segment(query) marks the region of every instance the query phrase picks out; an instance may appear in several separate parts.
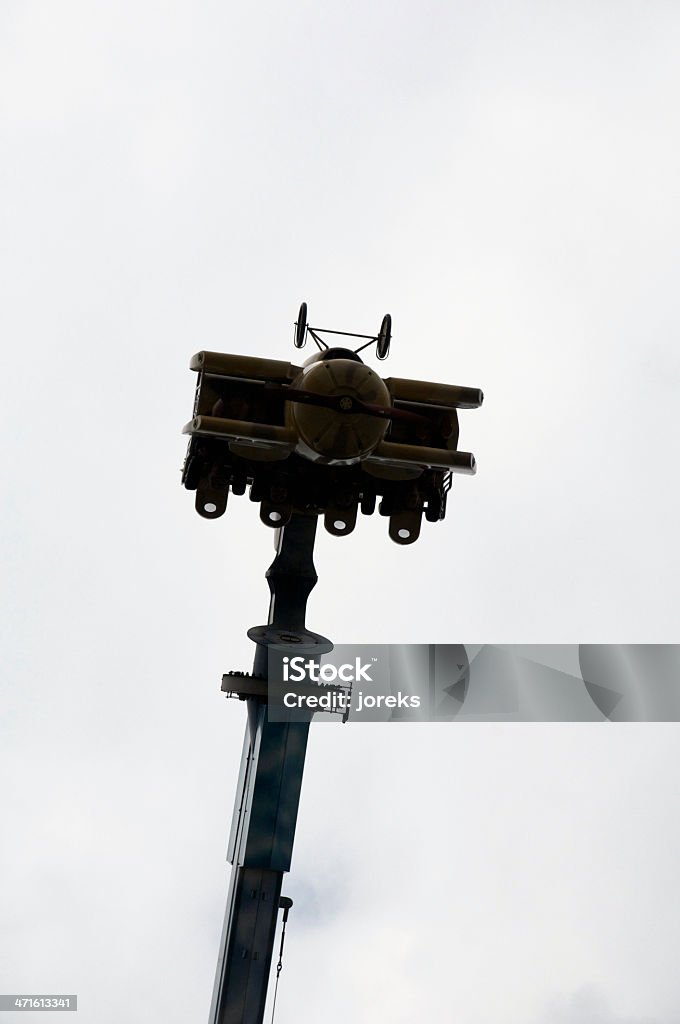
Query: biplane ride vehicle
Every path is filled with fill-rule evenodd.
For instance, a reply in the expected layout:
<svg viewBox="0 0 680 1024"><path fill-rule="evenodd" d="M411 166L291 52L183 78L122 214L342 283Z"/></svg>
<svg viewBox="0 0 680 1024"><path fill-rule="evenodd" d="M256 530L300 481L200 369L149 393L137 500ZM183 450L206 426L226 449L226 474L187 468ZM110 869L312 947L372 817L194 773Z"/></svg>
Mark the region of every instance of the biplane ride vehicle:
<svg viewBox="0 0 680 1024"><path fill-rule="evenodd" d="M193 418L183 429L191 437L181 479L187 488L196 492L196 510L205 518L216 518L225 513L229 491L240 496L250 487L250 500L260 503L261 521L273 528L283 527L294 513L323 515L327 531L339 537L352 533L359 509L368 516L376 510L389 519L389 535L398 544L410 544L418 538L423 514L430 523L444 518L453 473L474 474L476 466L473 454L457 450L459 431L457 410L481 407L483 395L479 389L390 377L383 380L358 354L375 342L378 360L387 358L391 339L391 317L387 313L376 336L309 327L306 303L302 304L295 326L294 345L301 349L310 335L318 349L301 367L285 361L203 351L194 356L190 365L198 374ZM328 344L321 335L366 339L356 350Z"/></svg>

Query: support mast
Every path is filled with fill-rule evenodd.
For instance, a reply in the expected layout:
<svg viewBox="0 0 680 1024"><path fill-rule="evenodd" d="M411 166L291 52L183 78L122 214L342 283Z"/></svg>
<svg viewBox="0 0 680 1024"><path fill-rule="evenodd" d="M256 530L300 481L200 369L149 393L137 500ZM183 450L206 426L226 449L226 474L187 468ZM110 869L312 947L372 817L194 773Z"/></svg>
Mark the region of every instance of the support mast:
<svg viewBox="0 0 680 1024"><path fill-rule="evenodd" d="M275 647L280 657L287 650L312 650L319 654L331 649L330 641L305 629L306 603L318 579L312 559L317 523L317 515L296 515L280 530L277 554L266 575L271 595L267 625L251 629L247 635L257 643L252 680L227 677L227 689L239 692L247 701L248 717L227 857L233 866L210 1014L210 1024L262 1024L265 1008L283 876L290 868L311 713L303 722L298 711L294 721L269 721L266 688L269 648Z"/></svg>

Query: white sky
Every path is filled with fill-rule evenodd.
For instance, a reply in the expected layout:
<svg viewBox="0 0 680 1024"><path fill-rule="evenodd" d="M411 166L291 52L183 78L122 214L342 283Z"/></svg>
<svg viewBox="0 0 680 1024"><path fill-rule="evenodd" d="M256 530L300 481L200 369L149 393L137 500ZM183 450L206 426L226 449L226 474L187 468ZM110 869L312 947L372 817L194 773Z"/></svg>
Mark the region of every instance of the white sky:
<svg viewBox="0 0 680 1024"><path fill-rule="evenodd" d="M224 855L244 722L243 709L219 696L221 671L251 666L246 630L266 617L271 539L248 500L233 500L223 521L201 521L178 481L194 385L187 361L200 348L295 359L290 339L298 304L307 299L312 324L369 332L391 311L395 341L384 373L483 387L485 407L461 415L461 447L477 454L478 476L456 480L447 518L408 549L389 542L384 519L361 520L351 540L320 536L308 625L340 642L661 643L678 641L678 257L680 10L673 2L262 3L5 1L0 7L0 56L3 422L2 797L0 991L77 991L81 1024L206 1021L228 878ZM289 891L294 898L277 1021L463 1021L468 1024L678 1024L680 1011L675 952L680 944L677 727L670 726L426 726L313 729Z"/></svg>

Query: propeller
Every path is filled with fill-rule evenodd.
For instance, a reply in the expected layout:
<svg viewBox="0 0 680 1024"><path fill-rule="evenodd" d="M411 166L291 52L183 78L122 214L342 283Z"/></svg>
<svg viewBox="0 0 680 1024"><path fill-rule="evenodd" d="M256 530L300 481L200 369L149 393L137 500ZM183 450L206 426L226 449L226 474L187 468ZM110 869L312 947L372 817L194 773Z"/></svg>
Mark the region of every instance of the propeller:
<svg viewBox="0 0 680 1024"><path fill-rule="evenodd" d="M432 427L432 421L425 416L406 410L376 405L364 402L348 394L344 395L325 395L273 382L265 382L264 390L281 394L288 400L330 409L339 413L348 415L355 414L367 415L380 418L407 422Z"/></svg>

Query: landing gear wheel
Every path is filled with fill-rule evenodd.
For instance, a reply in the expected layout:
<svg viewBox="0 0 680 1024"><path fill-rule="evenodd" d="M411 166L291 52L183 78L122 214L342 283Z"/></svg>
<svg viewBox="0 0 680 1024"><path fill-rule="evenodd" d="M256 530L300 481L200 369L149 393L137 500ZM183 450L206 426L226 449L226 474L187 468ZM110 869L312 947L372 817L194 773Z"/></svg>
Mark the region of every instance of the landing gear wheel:
<svg viewBox="0 0 680 1024"><path fill-rule="evenodd" d="M387 358L390 349L391 333L391 316L388 312L383 318L377 340L376 353L379 360L383 360Z"/></svg>
<svg viewBox="0 0 680 1024"><path fill-rule="evenodd" d="M294 343L296 348L300 349L305 346L306 339L307 317L307 306L306 302L302 302L299 310L298 319L295 325L296 330L295 331Z"/></svg>

